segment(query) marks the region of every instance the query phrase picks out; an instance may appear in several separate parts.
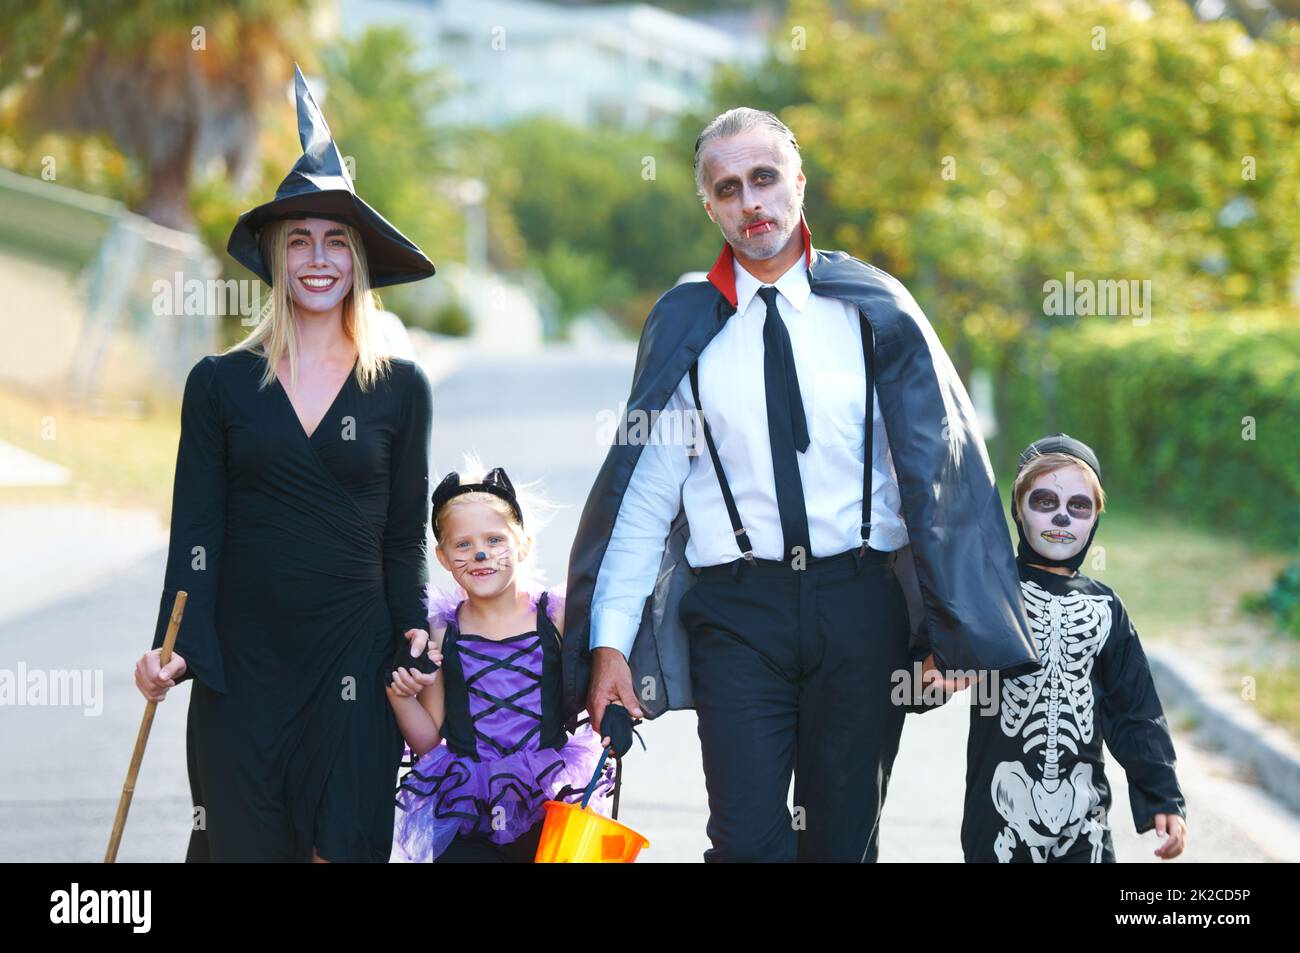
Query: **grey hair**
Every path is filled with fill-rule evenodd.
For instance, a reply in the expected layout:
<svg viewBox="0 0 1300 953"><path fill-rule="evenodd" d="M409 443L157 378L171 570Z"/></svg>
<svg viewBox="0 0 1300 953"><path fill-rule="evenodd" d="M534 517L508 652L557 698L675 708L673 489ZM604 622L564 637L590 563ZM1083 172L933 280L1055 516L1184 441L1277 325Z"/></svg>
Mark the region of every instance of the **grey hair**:
<svg viewBox="0 0 1300 953"><path fill-rule="evenodd" d="M802 161L797 141L792 131L773 113L749 107L735 107L724 112L710 121L696 140L694 159L694 172L697 191L701 199L707 199L703 179L701 156L704 149L713 142L757 129L765 129L775 134L783 146L788 144L796 169L801 169Z"/></svg>

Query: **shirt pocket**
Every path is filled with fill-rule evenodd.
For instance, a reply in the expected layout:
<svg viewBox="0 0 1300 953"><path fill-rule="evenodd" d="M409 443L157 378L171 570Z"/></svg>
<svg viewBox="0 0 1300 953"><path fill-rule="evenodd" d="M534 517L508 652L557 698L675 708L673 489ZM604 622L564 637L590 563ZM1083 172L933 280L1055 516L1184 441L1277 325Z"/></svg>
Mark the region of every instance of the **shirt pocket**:
<svg viewBox="0 0 1300 953"><path fill-rule="evenodd" d="M812 415L813 437L841 444L858 454L863 447L865 432L866 377L863 372L823 371L814 377L816 390Z"/></svg>

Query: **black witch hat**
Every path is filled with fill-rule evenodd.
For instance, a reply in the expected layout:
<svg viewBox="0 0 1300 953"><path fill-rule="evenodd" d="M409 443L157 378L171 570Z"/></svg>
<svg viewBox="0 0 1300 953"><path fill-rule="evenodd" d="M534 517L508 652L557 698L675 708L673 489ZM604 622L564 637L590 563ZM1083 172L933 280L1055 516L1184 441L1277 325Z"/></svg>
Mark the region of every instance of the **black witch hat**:
<svg viewBox="0 0 1300 953"><path fill-rule="evenodd" d="M303 154L278 188L274 199L240 215L227 244L229 254L269 284L273 280L259 244L261 231L268 222L285 217L313 217L340 221L356 228L364 241L372 288L417 281L435 273L435 267L423 252L356 194L354 186L323 116L308 89L301 70L295 65L297 116Z"/></svg>

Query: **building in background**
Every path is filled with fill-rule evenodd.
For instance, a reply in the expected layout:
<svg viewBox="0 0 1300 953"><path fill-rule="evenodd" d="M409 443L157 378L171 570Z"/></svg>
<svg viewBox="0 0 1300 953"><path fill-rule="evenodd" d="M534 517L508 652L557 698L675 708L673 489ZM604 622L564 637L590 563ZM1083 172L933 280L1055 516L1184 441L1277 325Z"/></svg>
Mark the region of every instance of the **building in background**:
<svg viewBox="0 0 1300 953"><path fill-rule="evenodd" d="M645 4L561 6L526 0L339 0L339 30L352 37L372 26L400 26L419 46L419 65L444 69L453 83L452 95L439 108L439 117L450 123L501 126L528 115L547 115L578 125L669 132L672 118L701 102L713 73L722 64L758 61L765 51L763 33L726 30Z"/></svg>

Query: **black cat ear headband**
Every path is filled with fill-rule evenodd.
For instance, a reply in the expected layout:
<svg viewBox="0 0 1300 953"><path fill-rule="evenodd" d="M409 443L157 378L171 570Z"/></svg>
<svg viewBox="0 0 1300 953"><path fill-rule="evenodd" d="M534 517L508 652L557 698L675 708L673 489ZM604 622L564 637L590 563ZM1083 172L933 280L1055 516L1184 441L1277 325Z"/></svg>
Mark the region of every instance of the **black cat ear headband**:
<svg viewBox="0 0 1300 953"><path fill-rule="evenodd" d="M510 506L518 523L523 526L523 516L512 483L502 468L496 467L487 473L481 483L461 483L459 474L453 471L447 474L437 486L432 496L432 520L435 537L440 543L441 535L437 522L437 516L442 507L453 497L470 492L487 492L505 500Z"/></svg>

